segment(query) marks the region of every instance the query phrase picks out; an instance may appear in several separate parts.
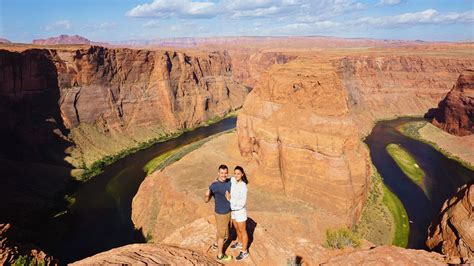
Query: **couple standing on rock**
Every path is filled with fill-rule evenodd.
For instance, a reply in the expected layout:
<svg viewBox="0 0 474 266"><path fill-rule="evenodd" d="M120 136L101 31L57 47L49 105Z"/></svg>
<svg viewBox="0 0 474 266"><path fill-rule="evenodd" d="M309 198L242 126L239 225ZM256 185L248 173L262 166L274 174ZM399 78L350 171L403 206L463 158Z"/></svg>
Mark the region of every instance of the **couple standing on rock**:
<svg viewBox="0 0 474 266"><path fill-rule="evenodd" d="M218 177L209 187L205 195L205 203L209 202L212 196L215 198L215 213L217 232L216 236L217 240L217 245L213 243L213 248L217 249L217 260L221 262L229 262L233 257L224 253L224 244L229 235L229 224L232 219L232 225L237 233L237 241L229 247L242 250L236 258L237 261L243 260L249 256L248 249L248 236L246 227L247 217L246 203L247 195L247 187L248 181L245 173L242 167L238 166L234 167L234 176L228 178L228 167L225 165L220 165L218 169Z"/></svg>

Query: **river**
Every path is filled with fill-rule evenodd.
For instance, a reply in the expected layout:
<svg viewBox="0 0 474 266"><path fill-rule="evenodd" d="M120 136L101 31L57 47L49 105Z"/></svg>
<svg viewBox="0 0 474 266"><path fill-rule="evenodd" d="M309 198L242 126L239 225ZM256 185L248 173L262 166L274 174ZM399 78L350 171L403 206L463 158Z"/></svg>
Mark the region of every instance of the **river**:
<svg viewBox="0 0 474 266"><path fill-rule="evenodd" d="M426 248L425 243L428 227L432 219L436 216L445 200L453 195L459 187L471 180L474 180L474 172L464 166L456 161L448 158L428 144L407 137L399 132L396 127L411 121L421 121L421 119L413 118L400 118L394 120L378 122L370 134L365 140L369 147L372 161L388 187L392 191L397 195L402 202L407 212L410 222L410 231L408 245L409 248ZM389 143L394 143L399 144L409 152L417 162L421 169L425 172L424 182L425 192L407 177L398 166L388 153L385 148Z"/></svg>

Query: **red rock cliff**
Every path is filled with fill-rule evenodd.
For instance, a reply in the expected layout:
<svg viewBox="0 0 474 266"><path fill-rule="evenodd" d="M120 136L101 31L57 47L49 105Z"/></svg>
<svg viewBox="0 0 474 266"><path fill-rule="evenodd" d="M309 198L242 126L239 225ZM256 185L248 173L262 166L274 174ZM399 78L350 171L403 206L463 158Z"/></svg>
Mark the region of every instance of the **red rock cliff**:
<svg viewBox="0 0 474 266"><path fill-rule="evenodd" d="M240 107L247 93L247 89L233 80L230 56L225 52L195 53L187 54L183 52L122 49L111 49L95 46L76 49L59 49L27 50L21 53L2 51L2 75L0 79L2 100L11 106L14 99L16 108L29 110L34 106L38 107L39 112L55 112L54 120L59 126L73 131L69 136L75 144L70 162L79 167L82 161L87 165L103 156L108 155L166 133L194 127L210 119L221 116ZM7 117L18 115L10 107L1 110ZM31 95L55 94L32 102ZM27 124L21 132L26 132L33 127ZM36 111L27 116L36 120ZM45 134L30 134L26 134L40 137ZM22 98L25 102L17 104Z"/></svg>
<svg viewBox="0 0 474 266"><path fill-rule="evenodd" d="M359 217L368 186L369 162L367 151L359 140L356 126L350 117L344 89L336 74L336 69L326 59L314 59L310 60L297 60L281 65L275 65L264 75L249 95L238 118L237 127L239 146L241 153L255 158L259 164L258 171L254 177L256 182L292 198L297 198L310 203L340 218L335 224L353 225Z"/></svg>
<svg viewBox="0 0 474 266"><path fill-rule="evenodd" d="M467 70L461 74L452 89L439 104L437 109L431 110L434 114L432 121L433 124L443 129L449 133L460 136L469 135L474 133L474 70Z"/></svg>
<svg viewBox="0 0 474 266"><path fill-rule="evenodd" d="M444 203L438 217L432 223L429 229L428 236L426 243L429 248L434 249L438 249L447 256L450 263L473 263L474 253L474 182L461 187L455 195Z"/></svg>
<svg viewBox="0 0 474 266"><path fill-rule="evenodd" d="M390 55L382 54L378 55L356 56L351 55L335 61L341 78L347 93L352 116L356 119L359 128L364 135L369 133L375 120L391 118L398 116L420 116L439 102L455 81L461 72L474 66L473 58L429 56L418 53L424 56L400 55Z"/></svg>

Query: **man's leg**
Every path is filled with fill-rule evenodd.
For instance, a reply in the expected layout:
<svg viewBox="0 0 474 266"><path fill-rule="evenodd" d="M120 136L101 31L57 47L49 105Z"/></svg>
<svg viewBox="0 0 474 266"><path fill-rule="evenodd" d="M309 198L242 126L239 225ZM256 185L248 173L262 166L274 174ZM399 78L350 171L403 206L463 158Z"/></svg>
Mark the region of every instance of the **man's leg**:
<svg viewBox="0 0 474 266"><path fill-rule="evenodd" d="M217 232L216 236L218 248L217 256L220 257L224 254L223 245L224 247L224 241L228 236L228 230L230 217L230 213L228 214L217 214L216 212L215 216L216 218L216 222Z"/></svg>

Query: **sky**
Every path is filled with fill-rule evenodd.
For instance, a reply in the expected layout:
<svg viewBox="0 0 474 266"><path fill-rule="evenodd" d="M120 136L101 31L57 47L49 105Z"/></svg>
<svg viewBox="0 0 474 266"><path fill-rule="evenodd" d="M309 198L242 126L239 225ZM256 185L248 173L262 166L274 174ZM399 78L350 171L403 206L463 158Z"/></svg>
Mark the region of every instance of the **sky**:
<svg viewBox="0 0 474 266"><path fill-rule="evenodd" d="M455 41L474 40L474 0L299 0L135 0L0 0L0 38L5 38L11 41L29 43L34 39L45 38L63 34L80 35L94 41L117 42L128 40L149 40L159 38L188 37L243 36L302 36L319 35L352 38L364 38L439 41Z"/></svg>

